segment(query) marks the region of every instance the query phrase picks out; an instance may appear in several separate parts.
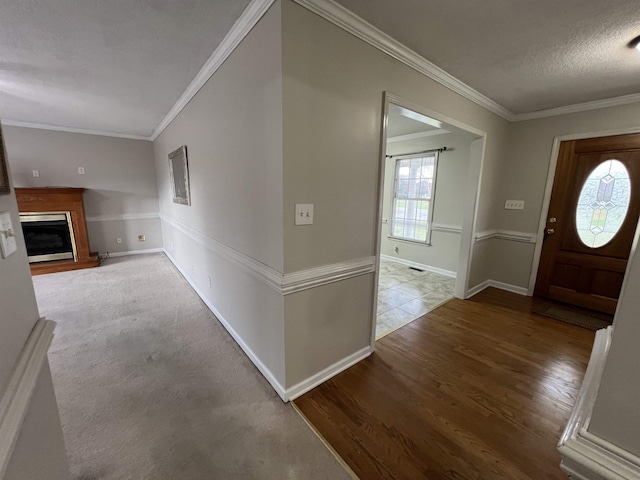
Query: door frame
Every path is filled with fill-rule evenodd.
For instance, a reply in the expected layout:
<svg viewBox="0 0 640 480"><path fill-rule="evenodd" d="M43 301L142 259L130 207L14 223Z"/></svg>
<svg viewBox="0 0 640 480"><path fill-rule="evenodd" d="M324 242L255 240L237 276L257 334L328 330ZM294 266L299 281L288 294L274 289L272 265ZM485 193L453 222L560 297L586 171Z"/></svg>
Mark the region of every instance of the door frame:
<svg viewBox="0 0 640 480"><path fill-rule="evenodd" d="M480 147L470 149L470 167L467 179L469 189L466 193L455 287L455 297L463 299L469 298L469 283L473 252L474 239L480 195L482 174L484 166L487 136L487 132L476 128L436 111L430 109L387 91L383 91L382 120L379 151L380 150L377 192L377 205L376 222L374 287L372 324L370 346L375 351L375 335L377 315L377 309L379 270L381 254L381 246L384 179L385 173L388 113L390 104L400 106L464 130L478 137L470 142L481 142Z"/></svg>
<svg viewBox="0 0 640 480"><path fill-rule="evenodd" d="M553 142L543 200L537 233L537 241L535 246L527 295L533 296L535 286L537 278L544 238L544 233L546 226L552 191L556 173L560 147L561 142L566 141L605 137L628 134L640 134L640 127L632 127L630 128L593 132L570 134L555 136ZM629 257L634 253L633 247ZM637 227L640 229L640 222Z"/></svg>

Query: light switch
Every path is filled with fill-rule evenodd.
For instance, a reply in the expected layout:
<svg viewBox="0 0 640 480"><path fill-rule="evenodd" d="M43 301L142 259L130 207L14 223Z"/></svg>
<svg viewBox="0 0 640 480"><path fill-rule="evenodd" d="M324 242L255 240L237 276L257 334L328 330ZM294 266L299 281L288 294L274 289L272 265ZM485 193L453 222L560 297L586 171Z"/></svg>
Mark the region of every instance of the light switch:
<svg viewBox="0 0 640 480"><path fill-rule="evenodd" d="M2 258L6 258L17 250L17 245L13 227L10 213L4 212L0 214L0 251Z"/></svg>
<svg viewBox="0 0 640 480"><path fill-rule="evenodd" d="M314 204L295 204L295 225L309 225L313 224L313 212Z"/></svg>

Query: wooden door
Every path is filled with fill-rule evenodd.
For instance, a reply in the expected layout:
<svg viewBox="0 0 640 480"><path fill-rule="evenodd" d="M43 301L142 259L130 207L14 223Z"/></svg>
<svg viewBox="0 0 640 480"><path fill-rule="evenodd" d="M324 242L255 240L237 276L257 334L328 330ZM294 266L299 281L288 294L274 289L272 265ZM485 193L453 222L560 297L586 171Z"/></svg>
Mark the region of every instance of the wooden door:
<svg viewBox="0 0 640 480"><path fill-rule="evenodd" d="M544 241L535 289L537 295L608 313L614 313L619 295L640 212L640 134L635 134L570 141L561 143L546 225Z"/></svg>

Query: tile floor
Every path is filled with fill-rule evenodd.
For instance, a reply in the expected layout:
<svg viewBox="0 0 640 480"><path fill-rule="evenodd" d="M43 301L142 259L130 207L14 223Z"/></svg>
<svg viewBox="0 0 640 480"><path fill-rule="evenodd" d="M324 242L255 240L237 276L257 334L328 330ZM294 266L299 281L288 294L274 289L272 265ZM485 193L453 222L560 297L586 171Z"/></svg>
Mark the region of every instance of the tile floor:
<svg viewBox="0 0 640 480"><path fill-rule="evenodd" d="M454 297L455 279L439 274L427 271L422 272L411 269L407 266L393 261L381 259L377 307L376 340L381 337L423 315L450 299Z"/></svg>

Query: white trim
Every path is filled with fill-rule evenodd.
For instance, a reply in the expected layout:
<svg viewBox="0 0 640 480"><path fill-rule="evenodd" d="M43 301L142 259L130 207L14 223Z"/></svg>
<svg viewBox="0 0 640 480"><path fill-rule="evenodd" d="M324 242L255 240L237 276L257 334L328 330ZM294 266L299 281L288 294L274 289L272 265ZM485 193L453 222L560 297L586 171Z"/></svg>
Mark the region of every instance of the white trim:
<svg viewBox="0 0 640 480"><path fill-rule="evenodd" d="M475 236L475 243L480 243L488 240L497 239L505 240L524 243L530 243L535 244L537 241L537 234L533 233L522 232L501 230L489 230L491 231L478 232Z"/></svg>
<svg viewBox="0 0 640 480"><path fill-rule="evenodd" d="M344 7L332 0L293 0L297 3L399 61L451 90L507 120L512 120L515 116L504 107L465 84L442 69L375 27Z"/></svg>
<svg viewBox="0 0 640 480"><path fill-rule="evenodd" d="M159 212L151 212L149 213L143 213L121 214L108 214L86 215L86 222L95 222L118 221L130 221L135 220L154 219L159 218Z"/></svg>
<svg viewBox="0 0 640 480"><path fill-rule="evenodd" d="M135 135L98 130L85 129L79 128L61 126L39 123L5 119L1 121L2 125L36 129L54 131L102 136L137 140L148 141L152 141L152 137L148 136Z"/></svg>
<svg viewBox="0 0 640 480"><path fill-rule="evenodd" d="M470 298L489 287L493 287L501 290L525 296L528 295L528 290L526 287L522 287L515 285L489 279L469 289L466 294L465 299Z"/></svg>
<svg viewBox="0 0 640 480"><path fill-rule="evenodd" d="M164 118L153 131L150 139L155 140L178 115L189 102L215 73L267 11L275 0L252 0L219 45L181 96Z"/></svg>
<svg viewBox="0 0 640 480"><path fill-rule="evenodd" d="M179 221L160 213L160 219L189 237L215 254L235 263L257 279L261 281L280 293L281 292L282 284L282 273L232 248L227 246L216 240L203 234Z"/></svg>
<svg viewBox="0 0 640 480"><path fill-rule="evenodd" d="M462 233L462 225L453 225L447 224L433 223L431 227L433 232L442 232L460 234Z"/></svg>
<svg viewBox="0 0 640 480"><path fill-rule="evenodd" d="M323 285L365 274L374 273L375 269L375 257L367 257L362 259L358 259L340 263L312 268L283 275L281 282L281 294L286 295Z"/></svg>
<svg viewBox="0 0 640 480"><path fill-rule="evenodd" d="M387 143L391 143L412 140L431 136L442 135L452 133L448 130L444 129L440 128L440 129L426 131L390 137L387 139Z"/></svg>
<svg viewBox="0 0 640 480"><path fill-rule="evenodd" d="M380 146L380 158L378 196L378 208L376 242L376 257L378 262L381 252L382 219L383 203L384 176L386 157L386 131L388 120L388 105L392 103L398 106L405 108L466 131L477 136L471 143L469 184L466 190L465 208L461 233L458 267L455 288L455 297L460 298L466 298L471 270L471 261L473 254L473 233L476 227L485 156L487 133L441 113L400 97L390 92L384 91ZM372 310L371 346L375 349L375 331L377 307L377 298L379 274L376 273L374 285L373 305ZM482 142L477 149L477 142Z"/></svg>
<svg viewBox="0 0 640 480"><path fill-rule="evenodd" d="M631 134L640 133L640 126L627 128L595 132L587 132L583 133L562 135L554 137L550 158L547 178L539 222L538 229L538 238L544 239L544 232L546 227L551 195L556 172L560 146L561 142L565 141L612 136L617 135ZM529 295L533 295L535 287L543 244L543 240L536 243L533 259L529 283Z"/></svg>
<svg viewBox="0 0 640 480"><path fill-rule="evenodd" d="M184 278L190 285L205 304L217 318L256 367L267 380L278 394L283 401L288 402L284 387L278 381L268 367L262 363L260 359L244 341L240 335L235 331L231 325L221 314L181 267L174 257L164 248L165 254Z"/></svg>
<svg viewBox="0 0 640 480"><path fill-rule="evenodd" d="M165 251L164 248L150 248L152 249L137 250L118 252L108 252L99 254L99 257L103 259L121 257L133 255L149 254L154 253L161 253Z"/></svg>
<svg viewBox="0 0 640 480"><path fill-rule="evenodd" d="M41 317L36 324L30 334L21 352L5 390L0 398L0 478L3 478L17 440L43 365L46 361L48 349L50 345L56 323Z"/></svg>
<svg viewBox="0 0 640 480"><path fill-rule="evenodd" d="M287 401L292 401L307 392L338 374L355 364L368 357L374 350L369 346L367 346L329 366L321 371L302 381L286 390L286 395Z"/></svg>
<svg viewBox="0 0 640 480"><path fill-rule="evenodd" d="M574 478L582 480L623 479L635 479L640 478L640 458L593 434L588 431L592 413L609 351L614 327L610 326L597 332L589 364L572 413L558 445L558 449L562 456L561 467Z"/></svg>
<svg viewBox="0 0 640 480"><path fill-rule="evenodd" d="M627 95L598 100L564 106L531 112L518 114L513 115L512 121L523 121L575 113L625 105L632 104L640 102L640 93Z"/></svg>
<svg viewBox="0 0 640 480"><path fill-rule="evenodd" d="M375 272L375 257L369 257L333 264L320 266L284 274L212 238L207 236L168 216L160 213L160 218L198 243L202 245L213 253L233 262L242 267L245 271L283 295L287 295L339 281Z"/></svg>
<svg viewBox="0 0 640 480"><path fill-rule="evenodd" d="M391 256L385 254L381 254L380 257L385 260L391 261L405 265L436 273L447 276L447 277L456 278L457 274L456 272L431 266L408 260Z"/></svg>

